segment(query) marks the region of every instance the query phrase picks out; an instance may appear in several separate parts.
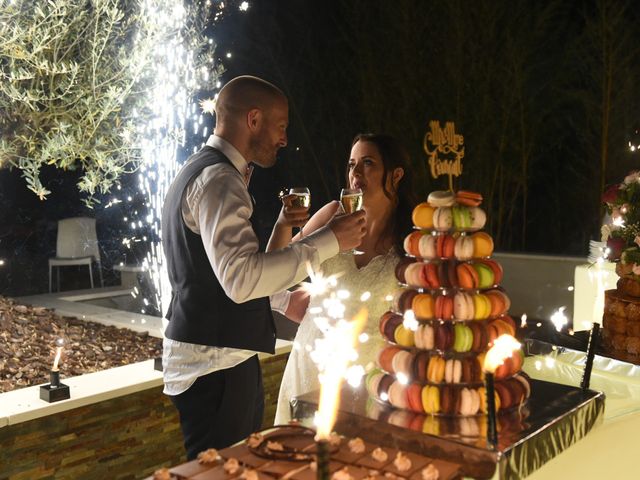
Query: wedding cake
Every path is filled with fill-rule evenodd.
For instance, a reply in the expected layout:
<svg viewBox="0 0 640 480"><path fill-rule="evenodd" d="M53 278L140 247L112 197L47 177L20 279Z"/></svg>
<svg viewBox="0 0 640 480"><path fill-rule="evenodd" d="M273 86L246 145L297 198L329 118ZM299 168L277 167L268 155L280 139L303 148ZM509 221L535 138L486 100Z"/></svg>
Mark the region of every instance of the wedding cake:
<svg viewBox="0 0 640 480"><path fill-rule="evenodd" d="M396 295L394 309L382 314L379 325L380 332L387 344L378 354L378 368L369 373L365 382L370 395L397 408L419 413L467 416L486 412L483 364L485 355L495 339L504 333L515 336L516 324L508 314L510 299L500 286L503 275L501 264L490 258L494 248L492 236L482 230L486 222L486 214L480 207L482 196L473 192L436 191L430 194L427 201L416 206L413 212L414 230L406 236L404 243L406 255L396 268L396 276L403 288ZM496 408L507 409L521 405L530 395L529 379L521 372L524 356L519 349L495 371Z"/></svg>
<svg viewBox="0 0 640 480"><path fill-rule="evenodd" d="M609 260L617 262L616 271L619 277L616 289L605 291L605 302L603 318L603 337L605 348L611 351L631 355L640 355L640 171L630 172L623 182L608 188L603 197L610 220L602 228L602 239L607 245L607 255Z"/></svg>

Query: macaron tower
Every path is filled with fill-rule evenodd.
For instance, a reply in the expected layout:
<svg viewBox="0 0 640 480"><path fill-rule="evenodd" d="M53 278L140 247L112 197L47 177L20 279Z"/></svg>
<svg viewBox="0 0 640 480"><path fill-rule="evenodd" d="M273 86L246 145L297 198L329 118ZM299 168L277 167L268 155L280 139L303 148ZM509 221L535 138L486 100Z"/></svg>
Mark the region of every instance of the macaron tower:
<svg viewBox="0 0 640 480"><path fill-rule="evenodd" d="M368 374L366 384L370 395L397 408L428 414L466 416L486 413L483 365L485 355L495 339L504 333L515 336L516 324L508 314L511 301L500 286L503 275L501 264L490 258L494 248L492 236L482 230L486 222L486 214L480 207L482 196L474 192L435 191L430 194L427 201L416 206L413 212L414 230L406 236L404 243L406 255L396 267L396 276L402 287L396 295L393 309L384 313L380 320L380 331L387 344L378 354L378 368ZM521 371L524 358L522 351L518 351L495 371L496 408L509 409L525 402L531 393L528 379Z"/></svg>

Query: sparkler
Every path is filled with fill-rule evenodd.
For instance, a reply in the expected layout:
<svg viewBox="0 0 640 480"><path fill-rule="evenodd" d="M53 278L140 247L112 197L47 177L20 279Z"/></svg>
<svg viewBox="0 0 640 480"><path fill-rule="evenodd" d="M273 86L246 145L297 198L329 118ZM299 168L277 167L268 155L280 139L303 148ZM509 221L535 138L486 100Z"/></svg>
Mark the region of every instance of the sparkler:
<svg viewBox="0 0 640 480"><path fill-rule="evenodd" d="M186 7L182 0L144 0L143 5L145 16L163 28L165 43L159 42L154 51L157 81L152 90L147 108L155 113L151 120L139 121L138 134L142 137L141 152L142 157L137 179L138 189L144 200L144 208L132 213L135 218L123 218L131 230L130 238L123 240L124 244L130 247L140 241L144 242L147 250L141 263L149 273L154 288L150 298L142 298L161 313L170 300L170 289L164 256L161 246L161 210L166 193L179 168L178 150L195 142L194 152L204 143L210 132L204 121L203 113L212 113L215 99L201 101L202 111L197 106L193 96L195 92L219 89L221 85L219 78L223 68L214 58L215 43L213 38L202 38L199 27L196 36L184 33L186 24L192 24L194 18L205 17L205 26L210 26L221 19L227 6L222 2L213 4L209 1L193 3ZM124 201L114 197L106 206L107 208ZM249 2L242 2L238 11L245 12L249 7ZM205 57L203 65L197 65L197 59ZM134 201L130 195L125 201Z"/></svg>
<svg viewBox="0 0 640 480"><path fill-rule="evenodd" d="M520 349L521 345L515 338L504 333L493 342L493 346L487 353L484 360L483 368L485 372L486 396L488 420L487 425L487 439L491 446L496 447L498 442L495 400L495 394L494 375L497 368L504 363L505 359L511 356L515 350Z"/></svg>

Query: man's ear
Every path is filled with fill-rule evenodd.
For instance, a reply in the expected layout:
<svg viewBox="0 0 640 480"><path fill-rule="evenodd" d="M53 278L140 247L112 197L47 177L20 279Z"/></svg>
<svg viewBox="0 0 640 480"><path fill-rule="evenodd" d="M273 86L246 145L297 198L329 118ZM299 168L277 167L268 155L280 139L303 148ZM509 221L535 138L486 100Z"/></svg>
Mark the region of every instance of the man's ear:
<svg viewBox="0 0 640 480"><path fill-rule="evenodd" d="M392 176L392 181L394 188L398 189L397 188L400 181L403 178L404 174L404 170L402 167L398 167L394 169Z"/></svg>
<svg viewBox="0 0 640 480"><path fill-rule="evenodd" d="M247 114L247 124L250 131L256 131L260 129L263 119L263 113L261 109L255 108L250 110Z"/></svg>

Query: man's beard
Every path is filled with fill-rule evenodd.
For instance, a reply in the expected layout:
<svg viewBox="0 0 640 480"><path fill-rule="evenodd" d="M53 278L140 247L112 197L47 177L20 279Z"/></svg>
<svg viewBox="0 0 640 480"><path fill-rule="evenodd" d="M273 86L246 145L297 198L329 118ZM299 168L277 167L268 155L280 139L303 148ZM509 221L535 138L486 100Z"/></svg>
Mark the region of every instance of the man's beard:
<svg viewBox="0 0 640 480"><path fill-rule="evenodd" d="M252 158L246 159L264 167L269 167L274 165L276 161L276 156L277 148L273 148L268 141L265 135L259 135L251 139L250 144L250 150L252 154Z"/></svg>

